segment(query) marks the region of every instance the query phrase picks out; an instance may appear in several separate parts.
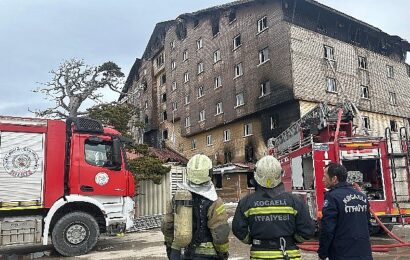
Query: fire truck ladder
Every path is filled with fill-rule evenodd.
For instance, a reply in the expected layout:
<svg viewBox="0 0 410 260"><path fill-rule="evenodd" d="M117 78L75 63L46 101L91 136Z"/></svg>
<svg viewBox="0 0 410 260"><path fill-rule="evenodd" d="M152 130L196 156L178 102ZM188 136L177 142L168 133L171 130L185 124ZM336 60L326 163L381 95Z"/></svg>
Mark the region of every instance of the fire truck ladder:
<svg viewBox="0 0 410 260"><path fill-rule="evenodd" d="M402 224L404 224L404 219L403 214L401 208L410 208L409 187L409 171L408 167L409 159L409 152L407 148L408 142L408 137L406 128L401 128L396 139L392 136L392 132L389 127L385 129L385 133L388 155L392 177L394 198L394 202L398 209L402 220Z"/></svg>

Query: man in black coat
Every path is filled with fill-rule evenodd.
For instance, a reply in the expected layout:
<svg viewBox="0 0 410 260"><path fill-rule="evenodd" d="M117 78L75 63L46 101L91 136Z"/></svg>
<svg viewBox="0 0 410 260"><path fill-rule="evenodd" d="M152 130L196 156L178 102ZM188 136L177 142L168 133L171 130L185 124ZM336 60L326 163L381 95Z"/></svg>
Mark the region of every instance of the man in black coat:
<svg viewBox="0 0 410 260"><path fill-rule="evenodd" d="M318 255L320 259L341 260L353 260L357 259L366 260L373 259L372 256L369 229L370 225L370 208L367 196L355 189L351 185L346 182L347 176L347 171L345 167L339 164L331 163L326 166L323 181L325 186L330 190L326 192L323 206L319 244Z"/></svg>

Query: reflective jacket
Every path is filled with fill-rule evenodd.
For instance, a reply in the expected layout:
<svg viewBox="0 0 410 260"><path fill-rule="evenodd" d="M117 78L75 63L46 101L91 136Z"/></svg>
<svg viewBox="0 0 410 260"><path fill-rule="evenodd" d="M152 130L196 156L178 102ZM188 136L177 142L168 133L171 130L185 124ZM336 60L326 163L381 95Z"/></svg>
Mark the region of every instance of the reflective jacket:
<svg viewBox="0 0 410 260"><path fill-rule="evenodd" d="M369 230L370 224L370 219L369 204L366 195L353 188L350 184L344 182L336 184L330 191L326 192L325 197L322 214L318 256L323 259L327 257L332 260L353 259L372 259Z"/></svg>
<svg viewBox="0 0 410 260"><path fill-rule="evenodd" d="M281 245L290 259L301 259L300 252L295 242L300 242L304 239L310 238L314 233L314 225L305 205L297 196L285 191L282 183L273 189L269 189L257 186L255 192L245 197L239 201L232 224L232 229L235 236L244 243L251 244L251 259L284 259L284 253L281 249Z"/></svg>
<svg viewBox="0 0 410 260"><path fill-rule="evenodd" d="M193 230L191 243L185 250L185 259L195 259L202 256L205 257L213 257L217 259L219 255L227 255L229 248L229 231L228 216L224 205L222 199L219 198L214 202L204 197L194 193L192 193L193 199ZM162 226L162 231L164 235L166 245L168 250L172 247L173 249L180 250L180 248L176 248L172 243L174 238L174 223L173 204L171 200L167 207L167 211Z"/></svg>

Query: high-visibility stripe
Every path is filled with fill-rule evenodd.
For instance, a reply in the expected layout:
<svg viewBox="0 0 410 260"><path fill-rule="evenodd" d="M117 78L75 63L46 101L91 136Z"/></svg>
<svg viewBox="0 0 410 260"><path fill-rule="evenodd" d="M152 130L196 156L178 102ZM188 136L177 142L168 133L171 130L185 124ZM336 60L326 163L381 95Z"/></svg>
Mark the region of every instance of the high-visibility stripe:
<svg viewBox="0 0 410 260"><path fill-rule="evenodd" d="M21 210L36 209L40 209L44 207L40 206L28 206L26 207L0 207L0 211L13 210Z"/></svg>
<svg viewBox="0 0 410 260"><path fill-rule="evenodd" d="M283 256L282 257L268 258L254 258L252 257L249 259L254 260L269 259L284 259ZM294 260L302 260L302 257L289 257L289 259Z"/></svg>
<svg viewBox="0 0 410 260"><path fill-rule="evenodd" d="M262 259L279 259L283 258L283 252L278 250L273 250L275 251L251 251L250 254L251 258ZM287 255L291 258L301 258L301 255L299 250L286 250Z"/></svg>
<svg viewBox="0 0 410 260"><path fill-rule="evenodd" d="M224 208L224 204L220 205L219 207L217 207L215 211L216 211L217 215L219 215L226 211L225 206Z"/></svg>
<svg viewBox="0 0 410 260"><path fill-rule="evenodd" d="M212 242L205 242L200 244L195 248L195 252L196 254L209 255L217 255L217 253Z"/></svg>
<svg viewBox="0 0 410 260"><path fill-rule="evenodd" d="M245 213L244 213L246 217L249 217L250 215L269 214L291 214L296 215L298 211L293 208L288 206L270 206L268 207L257 207L248 209Z"/></svg>
<svg viewBox="0 0 410 260"><path fill-rule="evenodd" d="M229 242L222 244L214 244L215 248L218 252L228 252L229 248Z"/></svg>

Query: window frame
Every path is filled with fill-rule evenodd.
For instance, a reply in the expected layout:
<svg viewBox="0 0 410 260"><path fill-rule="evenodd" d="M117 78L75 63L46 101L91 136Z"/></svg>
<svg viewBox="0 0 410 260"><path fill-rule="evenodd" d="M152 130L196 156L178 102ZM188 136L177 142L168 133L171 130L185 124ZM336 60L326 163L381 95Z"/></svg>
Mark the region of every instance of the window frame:
<svg viewBox="0 0 410 260"><path fill-rule="evenodd" d="M189 57L188 55L188 51L186 48L183 52L183 61L187 61Z"/></svg>
<svg viewBox="0 0 410 260"><path fill-rule="evenodd" d="M203 42L202 38L200 38L196 41L197 47L197 51L203 48Z"/></svg>
<svg viewBox="0 0 410 260"><path fill-rule="evenodd" d="M327 77L326 78L326 92L331 93L336 93L337 95L338 91L337 93L337 88L336 79L335 78ZM329 89L329 82L333 82L333 89Z"/></svg>
<svg viewBox="0 0 410 260"><path fill-rule="evenodd" d="M221 52L219 48L218 50L214 51L213 55L213 59L214 63L216 63L220 61L221 61Z"/></svg>
<svg viewBox="0 0 410 260"><path fill-rule="evenodd" d="M241 93L237 93L235 97L236 99L236 104L235 108L245 105L244 95L243 92L239 92ZM239 98L240 97L242 98Z"/></svg>
<svg viewBox="0 0 410 260"><path fill-rule="evenodd" d="M191 116L187 116L186 118L185 116L185 128L187 128L191 126L190 117Z"/></svg>
<svg viewBox="0 0 410 260"><path fill-rule="evenodd" d="M202 109L199 113L199 122L202 122L206 120L205 108L203 111Z"/></svg>
<svg viewBox="0 0 410 260"><path fill-rule="evenodd" d="M362 116L363 124L362 126L366 129L369 130L371 129L370 118L367 116Z"/></svg>
<svg viewBox="0 0 410 260"><path fill-rule="evenodd" d="M218 102L216 105L216 114L214 115L219 115L224 113L223 110L223 102L221 101L222 102Z"/></svg>
<svg viewBox="0 0 410 260"><path fill-rule="evenodd" d="M265 16L261 18L257 21L257 32L260 33L264 31L269 28L267 22L267 16Z"/></svg>
<svg viewBox="0 0 410 260"><path fill-rule="evenodd" d="M223 131L223 142L227 142L231 141L231 133L230 129L227 129Z"/></svg>
<svg viewBox="0 0 410 260"><path fill-rule="evenodd" d="M214 89L216 89L222 87L222 80L221 76L218 75L217 77L214 77Z"/></svg>
<svg viewBox="0 0 410 260"><path fill-rule="evenodd" d="M204 72L204 65L202 61L198 63L197 66L197 73L198 75Z"/></svg>
<svg viewBox="0 0 410 260"><path fill-rule="evenodd" d="M389 65L386 65L387 69L387 77L390 78L394 78L394 70L393 66Z"/></svg>
<svg viewBox="0 0 410 260"><path fill-rule="evenodd" d="M198 99L204 96L205 94L204 90L204 86L199 86L197 92L197 97Z"/></svg>
<svg viewBox="0 0 410 260"><path fill-rule="evenodd" d="M236 35L233 39L233 50L236 50L237 49L242 45L241 34ZM237 45L237 39L239 39L239 43Z"/></svg>
<svg viewBox="0 0 410 260"><path fill-rule="evenodd" d="M242 62L241 62L237 64L236 64L234 69L235 73L234 71L235 75L234 73L234 79L242 76L243 74L243 69Z"/></svg>
<svg viewBox="0 0 410 260"><path fill-rule="evenodd" d="M358 61L359 69L366 70L368 69L367 58L363 56L358 56Z"/></svg>
<svg viewBox="0 0 410 260"><path fill-rule="evenodd" d="M369 87L365 85L361 85L361 98L364 99L370 99ZM364 94L367 93L367 96ZM367 89L366 90L366 91L363 90Z"/></svg>
<svg viewBox="0 0 410 260"><path fill-rule="evenodd" d="M264 48L259 51L259 56L258 54L259 60L259 64L257 65L261 65L269 61L270 60L269 57L269 49L270 48L266 47ZM266 50L266 54L265 52Z"/></svg>
<svg viewBox="0 0 410 260"><path fill-rule="evenodd" d="M207 135L206 138L206 146L212 146L213 144L213 142L212 135Z"/></svg>
<svg viewBox="0 0 410 260"><path fill-rule="evenodd" d="M396 92L389 92L389 101L390 105L397 106L397 96Z"/></svg>
<svg viewBox="0 0 410 260"><path fill-rule="evenodd" d="M252 136L253 134L253 128L252 123L246 123L248 124L244 124L244 137Z"/></svg>
<svg viewBox="0 0 410 260"><path fill-rule="evenodd" d="M188 71L184 73L184 83L188 83L189 81L189 72Z"/></svg>
<svg viewBox="0 0 410 260"><path fill-rule="evenodd" d="M323 45L324 47L324 59L331 61L335 61L335 55L334 48L331 46L327 45ZM330 52L327 51L329 50ZM329 56L330 54L330 58Z"/></svg>

